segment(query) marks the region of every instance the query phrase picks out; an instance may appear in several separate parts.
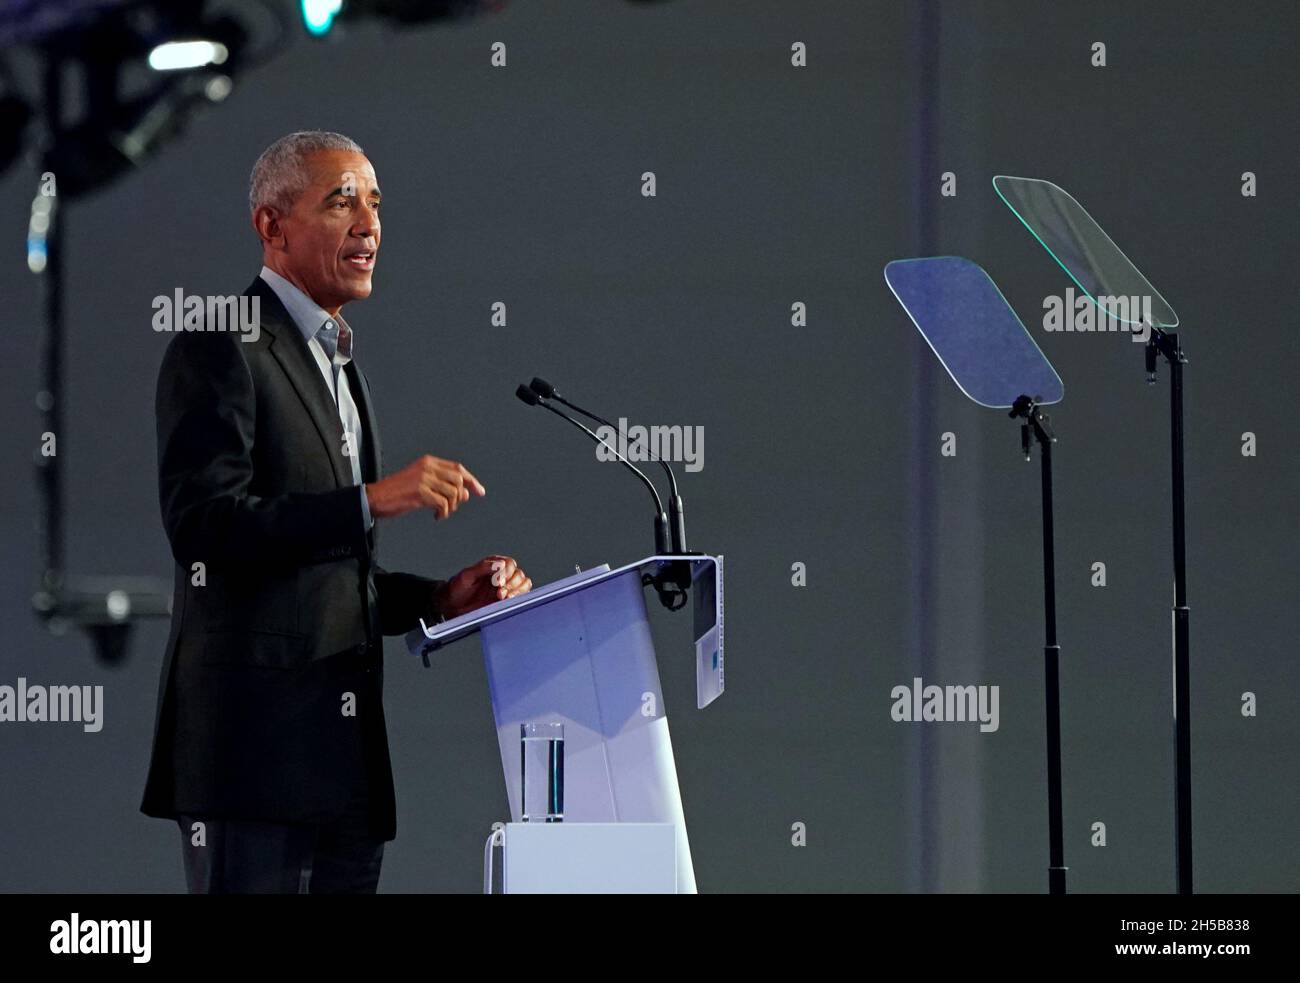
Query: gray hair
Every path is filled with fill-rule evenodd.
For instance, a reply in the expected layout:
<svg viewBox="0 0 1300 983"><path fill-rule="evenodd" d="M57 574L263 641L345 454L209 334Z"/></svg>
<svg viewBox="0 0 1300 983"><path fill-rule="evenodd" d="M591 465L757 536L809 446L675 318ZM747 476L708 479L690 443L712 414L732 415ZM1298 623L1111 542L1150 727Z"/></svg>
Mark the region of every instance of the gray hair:
<svg viewBox="0 0 1300 983"><path fill-rule="evenodd" d="M346 151L364 153L361 147L349 137L334 132L314 130L294 132L275 141L257 159L250 174L249 197L250 213L262 205L269 205L284 213L291 211L294 203L310 183L305 160L310 154L320 151Z"/></svg>

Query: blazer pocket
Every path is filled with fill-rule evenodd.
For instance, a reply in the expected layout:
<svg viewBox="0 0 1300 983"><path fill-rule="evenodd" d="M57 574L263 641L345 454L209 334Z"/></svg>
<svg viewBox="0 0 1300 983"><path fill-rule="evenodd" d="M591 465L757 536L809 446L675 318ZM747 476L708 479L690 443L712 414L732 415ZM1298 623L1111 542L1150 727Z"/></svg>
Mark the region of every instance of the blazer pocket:
<svg viewBox="0 0 1300 983"><path fill-rule="evenodd" d="M286 670L299 668L307 664L309 638L304 634L258 630L232 629L201 632L195 640L196 646L195 660L202 665L244 666Z"/></svg>

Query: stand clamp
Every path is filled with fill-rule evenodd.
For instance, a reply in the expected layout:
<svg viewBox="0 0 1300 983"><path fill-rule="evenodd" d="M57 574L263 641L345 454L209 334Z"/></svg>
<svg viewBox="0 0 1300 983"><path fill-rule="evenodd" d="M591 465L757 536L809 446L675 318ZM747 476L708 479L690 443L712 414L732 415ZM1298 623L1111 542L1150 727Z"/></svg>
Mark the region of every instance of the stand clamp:
<svg viewBox="0 0 1300 983"><path fill-rule="evenodd" d="M1022 417L1027 421L1021 425L1021 447L1026 461L1030 461L1032 441L1037 440L1039 444L1045 447L1056 440L1054 433L1050 425L1050 418L1044 411L1040 396L1021 395L1016 399L1008 416L1013 418Z"/></svg>

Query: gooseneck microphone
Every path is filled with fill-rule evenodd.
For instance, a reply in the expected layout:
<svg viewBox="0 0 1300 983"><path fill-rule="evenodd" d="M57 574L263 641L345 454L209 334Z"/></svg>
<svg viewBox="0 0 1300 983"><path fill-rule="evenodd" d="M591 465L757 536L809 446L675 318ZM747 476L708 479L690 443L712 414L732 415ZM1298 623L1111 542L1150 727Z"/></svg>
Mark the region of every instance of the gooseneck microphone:
<svg viewBox="0 0 1300 983"><path fill-rule="evenodd" d="M687 549L684 525L684 503L679 493L674 471L666 461L658 459L668 476L671 491L669 512L670 518L672 546L671 552L675 554L687 554ZM534 377L530 385L532 393L541 398L558 402L586 417L617 431L616 427L607 420L574 404L562 396L555 387L545 380Z"/></svg>
<svg viewBox="0 0 1300 983"><path fill-rule="evenodd" d="M583 424L550 404L549 400L525 385L520 385L516 391L516 396L528 405L544 407L580 429L593 440L609 449L624 465L637 475L650 491L654 499L656 512L655 523L655 549L657 554L663 555L671 552L669 525L660 497L654 485L645 475L614 448Z"/></svg>

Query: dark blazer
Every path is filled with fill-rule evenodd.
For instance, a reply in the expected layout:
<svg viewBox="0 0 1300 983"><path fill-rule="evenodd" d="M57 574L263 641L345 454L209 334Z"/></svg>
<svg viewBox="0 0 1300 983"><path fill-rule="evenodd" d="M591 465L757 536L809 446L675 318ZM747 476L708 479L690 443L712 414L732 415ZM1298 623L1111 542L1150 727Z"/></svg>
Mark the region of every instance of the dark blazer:
<svg viewBox="0 0 1300 983"><path fill-rule="evenodd" d="M168 344L159 375L156 400L160 504L176 567L171 629L162 666L152 755L141 811L153 817L195 816L287 822L324 822L336 817L357 791L368 791L374 831L386 841L395 837L395 803L382 704L382 635L400 634L437 615L432 594L441 581L385 571L377 565L375 529L365 530L359 488L353 484L337 408L307 344L276 295L259 276L245 292L260 301L260 338L251 343L235 332L180 332ZM353 362L345 368L363 427L363 481L374 482L382 472L380 442L367 382ZM353 715L344 715L346 694L352 694Z"/></svg>

